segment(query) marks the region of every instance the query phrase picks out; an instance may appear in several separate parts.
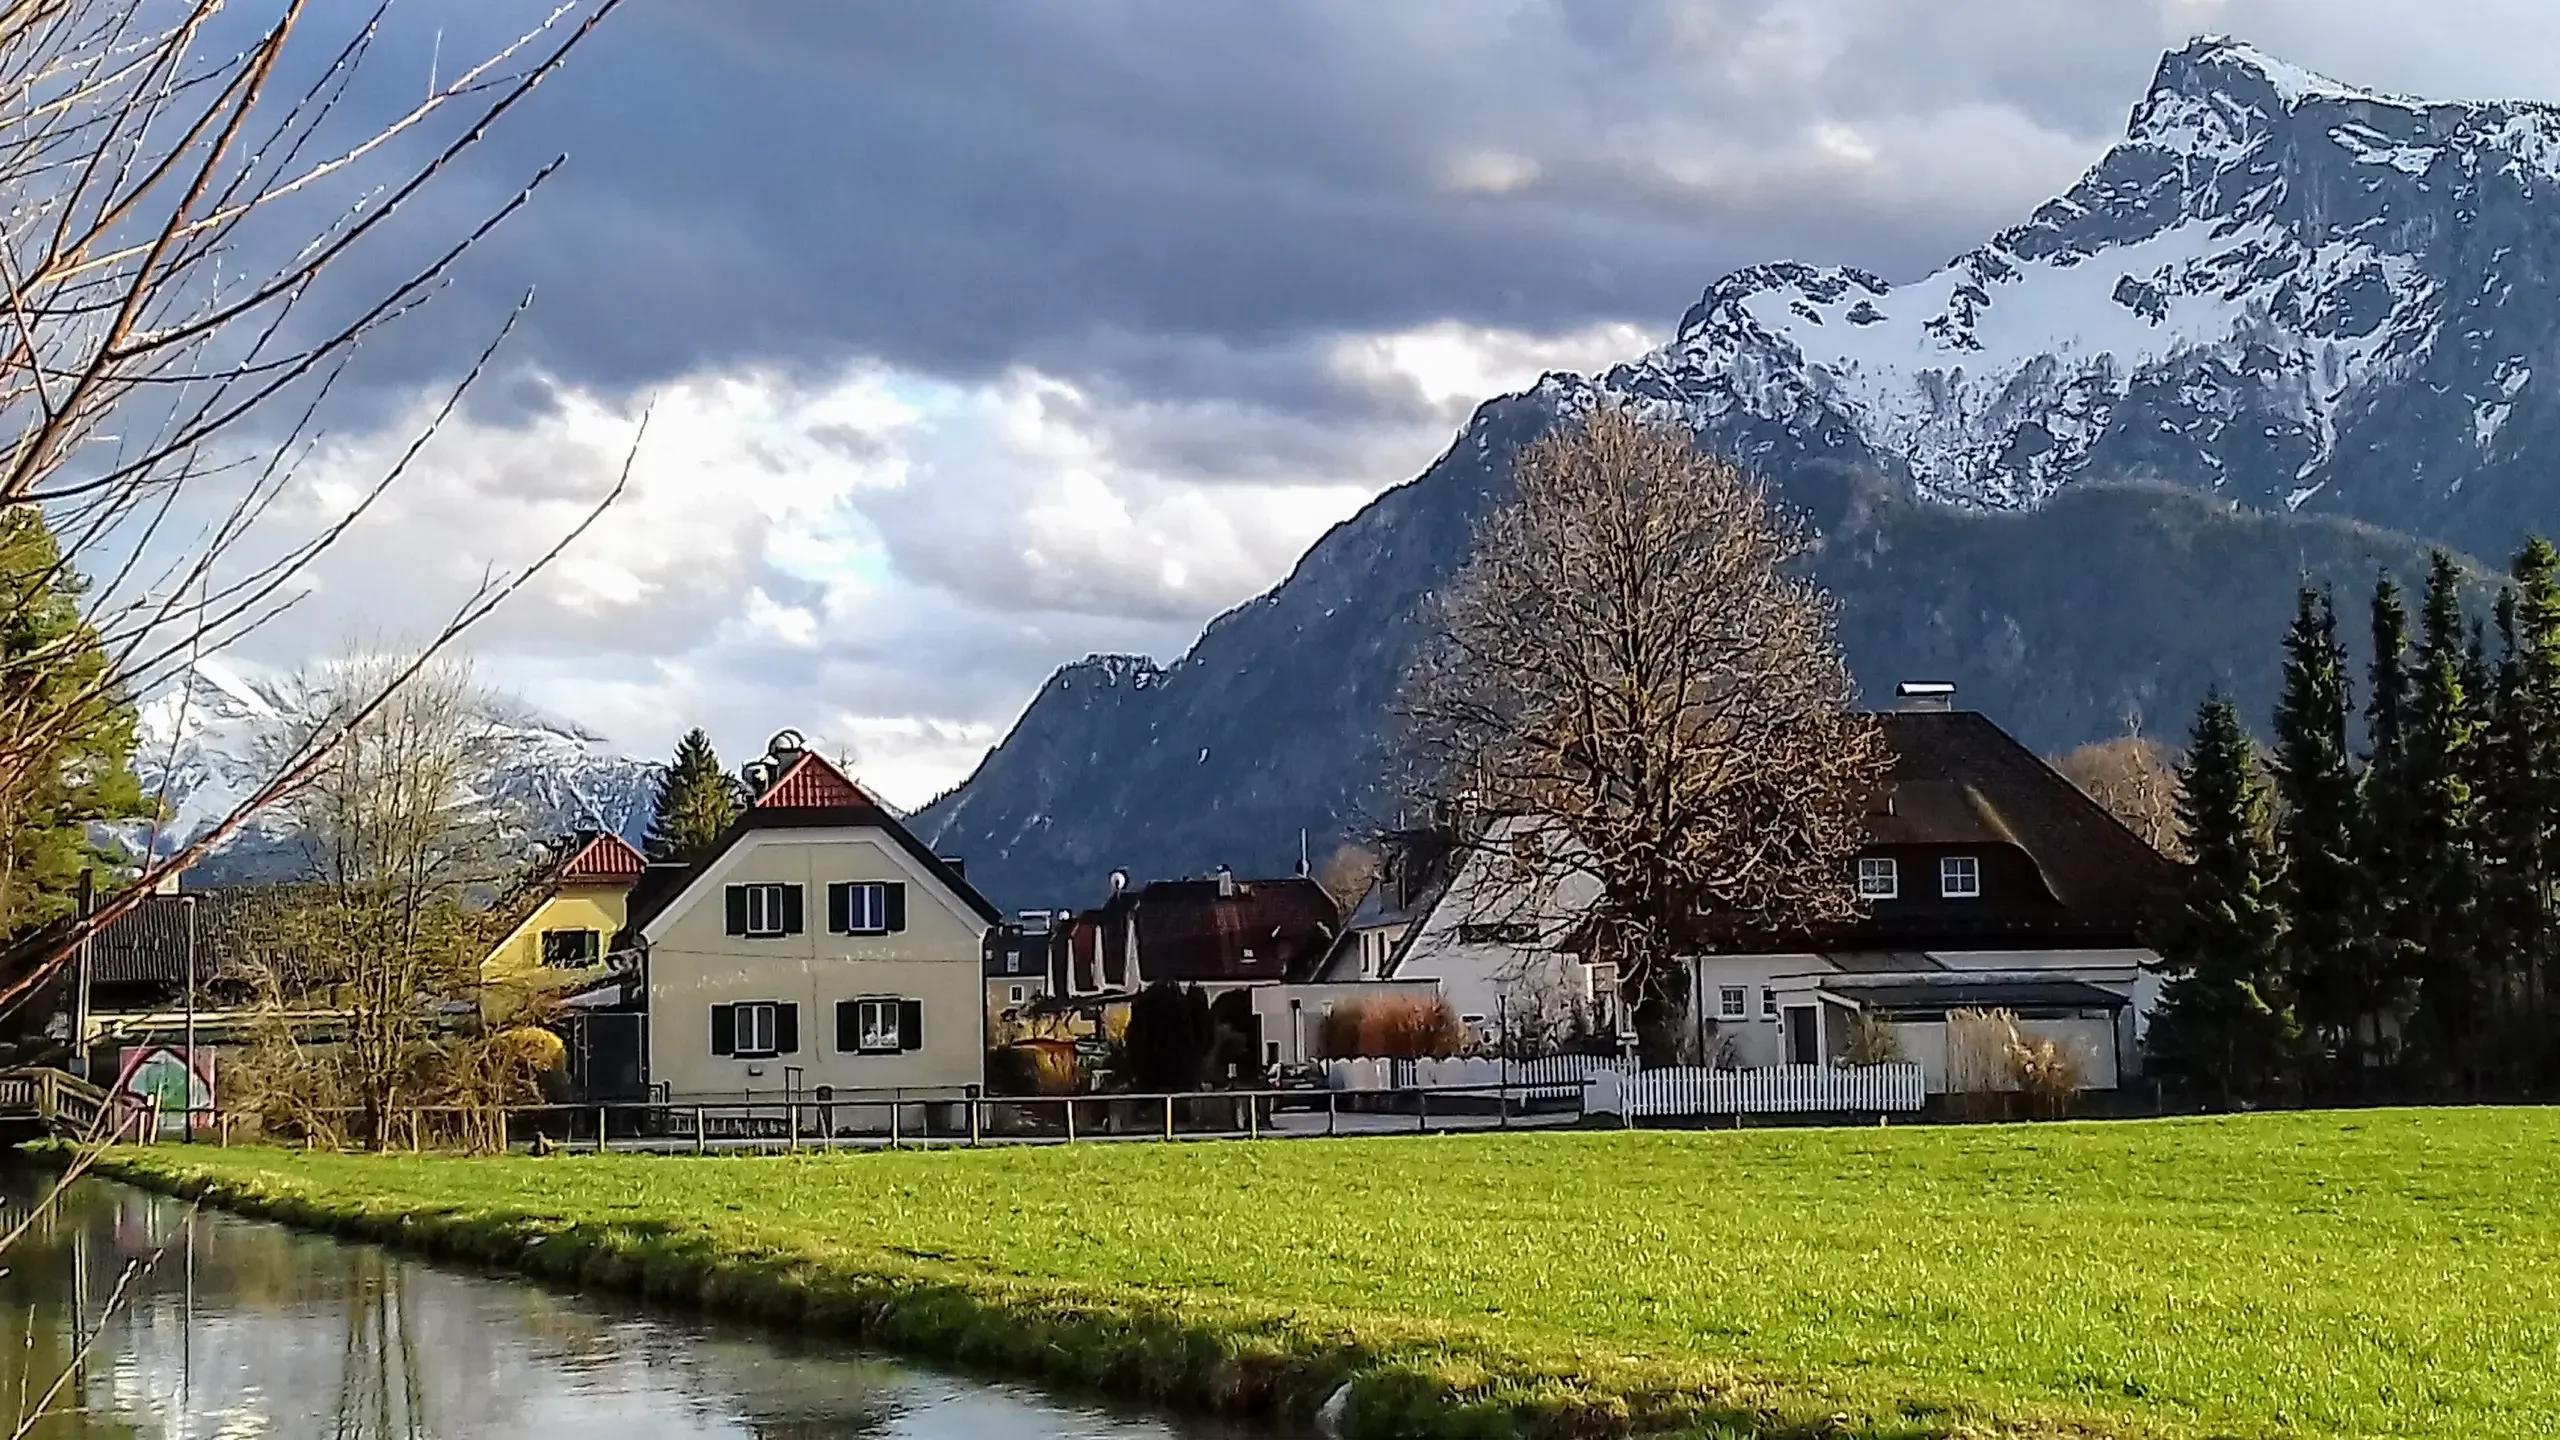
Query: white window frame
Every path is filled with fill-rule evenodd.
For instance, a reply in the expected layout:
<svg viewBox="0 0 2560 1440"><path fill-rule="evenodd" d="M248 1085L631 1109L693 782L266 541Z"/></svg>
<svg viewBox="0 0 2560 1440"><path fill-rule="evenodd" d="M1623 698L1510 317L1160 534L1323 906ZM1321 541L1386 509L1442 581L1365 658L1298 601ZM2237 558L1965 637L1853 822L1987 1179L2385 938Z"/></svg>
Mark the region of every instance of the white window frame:
<svg viewBox="0 0 2560 1440"><path fill-rule="evenodd" d="M736 1003L732 1010L732 1048L734 1057L744 1059L772 1058L778 1054L778 1002L757 1001ZM760 1024L761 1035L756 1034Z"/></svg>
<svg viewBox="0 0 2560 1440"><path fill-rule="evenodd" d="M1762 1003L1761 1018L1765 1020L1778 1020L1781 1014L1776 991L1773 986L1762 986L1761 991Z"/></svg>
<svg viewBox="0 0 2560 1440"><path fill-rule="evenodd" d="M1009 986L1009 1004L1018 1005L1024 1003L1027 998L1025 986L1017 983Z"/></svg>
<svg viewBox="0 0 2560 1440"><path fill-rule="evenodd" d="M1979 898L1981 894L1981 878L1979 857L1970 855L1942 857L1939 863L1940 879L1940 893L1942 898Z"/></svg>
<svg viewBox="0 0 2560 1440"><path fill-rule="evenodd" d="M787 882L754 882L744 884L746 921L743 938L781 938L787 934L787 916L786 891L791 888Z"/></svg>
<svg viewBox="0 0 2560 1440"><path fill-rule="evenodd" d="M900 1053L902 1048L901 999L897 997L861 997L856 1000L856 1053L870 1055Z"/></svg>
<svg viewBox="0 0 2560 1440"><path fill-rule="evenodd" d="M1892 857L1860 857L1857 862L1857 893L1861 899L1898 899L1898 861Z"/></svg>
<svg viewBox="0 0 2560 1440"><path fill-rule="evenodd" d="M875 881L846 882L846 935L887 935L887 883Z"/></svg>
<svg viewBox="0 0 2560 1440"><path fill-rule="evenodd" d="M1748 1018L1748 987L1743 985L1721 985L1718 990L1718 1018L1722 1020L1742 1020Z"/></svg>

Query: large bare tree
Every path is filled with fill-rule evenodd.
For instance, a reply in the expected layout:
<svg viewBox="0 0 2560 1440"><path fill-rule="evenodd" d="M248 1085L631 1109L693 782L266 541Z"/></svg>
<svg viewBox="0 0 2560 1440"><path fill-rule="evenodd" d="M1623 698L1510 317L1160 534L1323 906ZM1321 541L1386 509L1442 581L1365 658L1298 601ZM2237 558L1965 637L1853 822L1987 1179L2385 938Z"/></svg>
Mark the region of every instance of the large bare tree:
<svg viewBox="0 0 2560 1440"><path fill-rule="evenodd" d="M1676 1056L1688 983L1678 956L1762 939L1855 912L1848 865L1861 839L1861 814L1886 765L1879 728L1853 708L1853 687L1835 642L1833 603L1792 565L1808 543L1751 476L1697 448L1689 435L1604 407L1556 428L1524 451L1514 469L1514 496L1479 527L1471 562L1437 602L1435 626L1403 689L1415 784L1470 817L1461 843L1501 847L1475 873L1507 877L1508 884L1470 887L1478 905L1534 912L1569 894L1578 917L1568 933L1542 932L1596 963L1614 963L1648 1064Z"/></svg>

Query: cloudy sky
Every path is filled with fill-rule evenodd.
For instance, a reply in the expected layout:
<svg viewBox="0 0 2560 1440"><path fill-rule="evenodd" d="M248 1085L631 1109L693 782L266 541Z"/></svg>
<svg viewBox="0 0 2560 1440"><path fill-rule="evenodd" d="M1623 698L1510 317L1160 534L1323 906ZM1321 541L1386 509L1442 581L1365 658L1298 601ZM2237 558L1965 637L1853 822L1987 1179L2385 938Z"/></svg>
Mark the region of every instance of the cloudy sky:
<svg viewBox="0 0 2560 1440"><path fill-rule="evenodd" d="M301 484L318 509L385 466L526 287L537 299L488 381L318 575L313 600L241 645L241 660L282 667L353 634L423 628L485 570L538 550L612 481L643 407L652 415L630 494L554 571L474 637L483 674L641 754L702 723L734 760L789 724L846 753L893 800L914 804L964 777L1053 667L1094 651L1180 652L1210 616L1274 583L1316 535L1430 462L1475 403L1555 368L1592 368L1641 352L1722 271L1770 259L1857 263L1897 279L1926 271L2066 186L2121 126L2164 47L2219 30L2352 82L2446 97L2560 97L2560 25L2544 0L1235 0L633 0L436 192L431 214L464 226L554 153L568 163L426 309L368 355ZM549 0L406 0L366 83L400 88L542 15Z"/></svg>

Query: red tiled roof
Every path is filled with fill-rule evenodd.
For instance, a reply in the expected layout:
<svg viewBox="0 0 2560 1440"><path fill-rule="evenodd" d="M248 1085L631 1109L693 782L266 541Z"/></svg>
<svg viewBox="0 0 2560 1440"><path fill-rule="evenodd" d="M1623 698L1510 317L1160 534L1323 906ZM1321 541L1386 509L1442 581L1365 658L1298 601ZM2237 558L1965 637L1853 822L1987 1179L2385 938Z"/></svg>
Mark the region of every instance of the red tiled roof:
<svg viewBox="0 0 2560 1440"><path fill-rule="evenodd" d="M755 801L755 807L778 809L822 809L855 806L875 807L879 803L843 772L811 751L803 751Z"/></svg>
<svg viewBox="0 0 2560 1440"><path fill-rule="evenodd" d="M598 833L593 836L553 873L554 884L634 884L645 871L647 861L638 851L617 836L609 833Z"/></svg>

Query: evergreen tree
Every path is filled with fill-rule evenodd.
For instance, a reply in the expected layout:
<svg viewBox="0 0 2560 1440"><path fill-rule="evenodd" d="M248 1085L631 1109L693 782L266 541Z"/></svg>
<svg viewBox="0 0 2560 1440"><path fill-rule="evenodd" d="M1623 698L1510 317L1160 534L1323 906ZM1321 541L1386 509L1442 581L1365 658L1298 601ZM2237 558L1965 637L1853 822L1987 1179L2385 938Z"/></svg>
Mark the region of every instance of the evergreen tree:
<svg viewBox="0 0 2560 1440"><path fill-rule="evenodd" d="M2528 1083L2547 1083L2551 1077L2550 1031L2555 1018L2549 988L2560 941L2560 793L2560 552L2537 537L2518 554L2512 568L2513 588L2502 593L2496 609L2502 659L2496 676L2490 778L2483 791L2481 828L2486 859L2484 918L2493 929L2489 953L2498 956L2496 1003L2508 1073Z"/></svg>
<svg viewBox="0 0 2560 1440"><path fill-rule="evenodd" d="M2366 710L2367 749L2359 791L2357 931L2360 949L2357 976L2370 1008L2361 1018L2356 1043L2359 1050L2380 1045L2386 1037L2385 1021L2404 1011L2418 947L2413 930L2418 912L2411 890L2409 827L2412 805L2408 739L2410 693L2408 616L2397 583L2386 573L2377 579L2370 610L2371 659Z"/></svg>
<svg viewBox="0 0 2560 1440"><path fill-rule="evenodd" d="M2336 1046L2341 1070L2351 1083L2362 1076L2366 1022L2381 1002L2366 974L2369 950L2359 942L2358 785L2349 748L2350 685L2345 650L2337 635L2333 602L2326 592L2305 587L2298 596L2297 614L2286 638L2282 690L2274 717L2278 847L2282 869L2277 899L2287 919L2286 969L2305 1025Z"/></svg>
<svg viewBox="0 0 2560 1440"><path fill-rule="evenodd" d="M739 815L740 800L737 782L724 771L705 732L697 727L682 737L659 789L655 810L645 837L644 850L651 862L687 863L708 852Z"/></svg>
<svg viewBox="0 0 2560 1440"><path fill-rule="evenodd" d="M2438 1081L2475 1081L2482 1018L2478 905L2481 897L2479 810L2475 783L2479 773L2480 711L2469 690L2481 666L2468 642L2459 593L2460 573L2451 556L2439 551L2432 558L2411 672L2406 722L2407 886L2418 996L2414 1038L2423 1061Z"/></svg>
<svg viewBox="0 0 2560 1440"><path fill-rule="evenodd" d="M2265 788L2259 778L2252 743L2230 701L2216 694L2200 707L2180 779L2179 822L2187 854L2180 902L2163 931L2159 948L2168 977L2148 1036L2149 1051L2157 1067L2231 1103L2264 1097L2284 1082L2298 1049L2299 1027L2285 981L2285 929L2275 896L2276 865L2270 841Z"/></svg>
<svg viewBox="0 0 2560 1440"><path fill-rule="evenodd" d="M91 839L91 824L144 818L151 812L130 769L136 714L97 635L79 610L84 583L66 564L40 512L31 505L0 510L0 714L6 717L6 745L0 745L0 936L11 935L70 913L81 871L120 863Z"/></svg>

